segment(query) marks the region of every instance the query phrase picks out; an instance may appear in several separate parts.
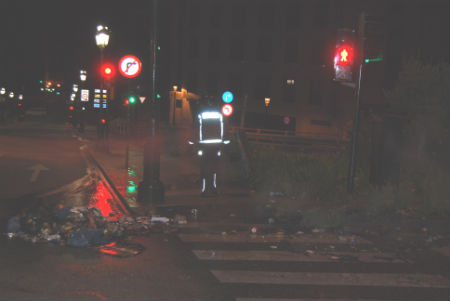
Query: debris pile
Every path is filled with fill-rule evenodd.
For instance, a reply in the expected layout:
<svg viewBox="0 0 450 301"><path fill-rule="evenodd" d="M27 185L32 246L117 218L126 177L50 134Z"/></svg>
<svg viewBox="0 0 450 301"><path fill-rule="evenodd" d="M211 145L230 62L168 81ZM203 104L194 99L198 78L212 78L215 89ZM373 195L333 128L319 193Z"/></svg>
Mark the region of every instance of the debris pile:
<svg viewBox="0 0 450 301"><path fill-rule="evenodd" d="M108 216L103 216L101 211L95 207L65 207L60 205L55 208L35 211L25 211L18 215L10 218L7 225L7 234L9 238L18 238L35 243L51 242L64 246L78 247L97 246L104 245L120 239L130 235L142 234L151 231L157 231L161 230L161 226L167 226L173 221L165 217L151 216L136 217L136 218L125 216L117 218L113 212Z"/></svg>

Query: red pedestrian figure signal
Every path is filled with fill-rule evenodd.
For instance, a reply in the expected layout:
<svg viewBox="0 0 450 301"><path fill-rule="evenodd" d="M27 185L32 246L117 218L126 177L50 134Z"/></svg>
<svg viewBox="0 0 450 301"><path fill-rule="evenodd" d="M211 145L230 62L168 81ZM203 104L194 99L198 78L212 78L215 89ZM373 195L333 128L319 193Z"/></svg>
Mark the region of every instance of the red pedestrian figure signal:
<svg viewBox="0 0 450 301"><path fill-rule="evenodd" d="M353 64L354 51L353 47L352 47L348 45L344 45L337 48L335 58L335 64L339 66L348 66Z"/></svg>

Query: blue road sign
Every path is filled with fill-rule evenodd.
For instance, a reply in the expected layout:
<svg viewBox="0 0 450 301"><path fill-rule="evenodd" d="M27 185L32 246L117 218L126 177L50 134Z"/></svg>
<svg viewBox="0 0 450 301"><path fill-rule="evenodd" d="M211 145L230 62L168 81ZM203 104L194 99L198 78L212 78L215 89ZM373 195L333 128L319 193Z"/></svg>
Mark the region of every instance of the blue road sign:
<svg viewBox="0 0 450 301"><path fill-rule="evenodd" d="M228 91L227 91L222 94L222 98L225 103L231 103L233 101L233 97L234 97L232 92Z"/></svg>

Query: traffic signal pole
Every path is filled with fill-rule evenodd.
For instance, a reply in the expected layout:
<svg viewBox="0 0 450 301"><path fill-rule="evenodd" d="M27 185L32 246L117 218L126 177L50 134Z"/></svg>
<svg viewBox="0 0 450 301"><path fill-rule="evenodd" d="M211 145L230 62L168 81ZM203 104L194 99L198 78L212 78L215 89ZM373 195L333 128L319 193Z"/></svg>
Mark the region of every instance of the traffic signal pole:
<svg viewBox="0 0 450 301"><path fill-rule="evenodd" d="M156 79L157 63L156 59L157 47L157 0L153 0L153 24L151 44L152 77L152 90L149 108L151 117L150 131L149 135L146 135L144 146L144 162L143 179L138 188L138 201L144 203L159 203L164 201L164 186L160 179L160 159L161 137L159 129L160 115L160 104L156 97Z"/></svg>
<svg viewBox="0 0 450 301"><path fill-rule="evenodd" d="M351 151L351 156L349 164L347 183L347 193L353 196L354 188L354 177L356 161L357 149L357 138L359 129L360 97L361 84L363 64L364 62L364 40L365 14L366 13L362 12L359 17L358 32L358 36L359 60L358 58L359 65L359 69L357 83L355 88L356 90L356 105L353 124L352 138Z"/></svg>

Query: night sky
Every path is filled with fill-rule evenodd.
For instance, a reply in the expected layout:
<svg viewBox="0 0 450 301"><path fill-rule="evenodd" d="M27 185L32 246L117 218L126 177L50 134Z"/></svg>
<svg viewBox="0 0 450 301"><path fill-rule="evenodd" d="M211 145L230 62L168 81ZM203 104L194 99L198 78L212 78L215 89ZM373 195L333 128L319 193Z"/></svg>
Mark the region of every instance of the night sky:
<svg viewBox="0 0 450 301"><path fill-rule="evenodd" d="M68 81L78 79L80 69L85 68L92 75L99 61L100 52L95 43L95 36L96 26L103 23L109 27L111 31L110 43L105 52L105 59L115 61L125 54L132 53L141 57L148 56L150 29L151 1L87 1L14 1L1 1L0 35L2 39L0 50L0 83L11 89L22 89L29 90L33 84L44 78L46 67L50 78Z"/></svg>

